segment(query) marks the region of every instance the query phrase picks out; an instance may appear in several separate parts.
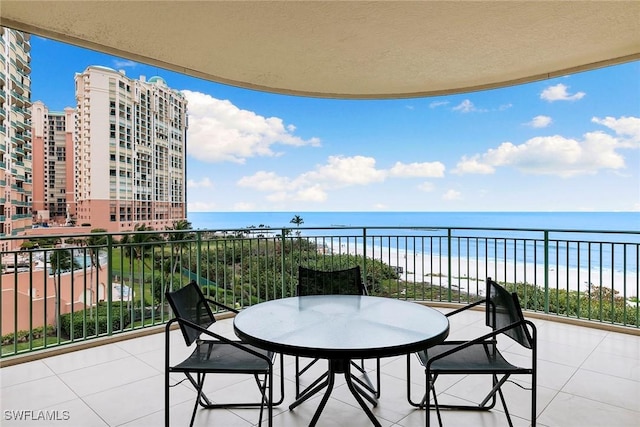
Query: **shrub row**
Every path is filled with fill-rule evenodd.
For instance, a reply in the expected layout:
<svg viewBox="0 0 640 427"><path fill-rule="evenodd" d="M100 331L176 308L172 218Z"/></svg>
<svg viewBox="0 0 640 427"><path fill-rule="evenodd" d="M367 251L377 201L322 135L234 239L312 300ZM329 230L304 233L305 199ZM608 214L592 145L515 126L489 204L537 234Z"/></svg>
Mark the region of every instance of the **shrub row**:
<svg viewBox="0 0 640 427"><path fill-rule="evenodd" d="M109 307L107 303L102 302L92 309L87 309L65 314L60 316L60 325L62 333L66 338L75 339L86 337L94 336L107 333L109 324L108 311ZM129 324L131 320L129 311L125 303L116 302L111 304L111 323L112 331L119 331Z"/></svg>
<svg viewBox="0 0 640 427"><path fill-rule="evenodd" d="M45 327L41 327L35 328L31 331L27 330L22 330L17 332L17 334L12 333L1 336L1 345L4 346L8 345L12 345L16 342L20 343L29 342L29 341L43 338L45 336L55 336L55 329L52 325L48 325Z"/></svg>

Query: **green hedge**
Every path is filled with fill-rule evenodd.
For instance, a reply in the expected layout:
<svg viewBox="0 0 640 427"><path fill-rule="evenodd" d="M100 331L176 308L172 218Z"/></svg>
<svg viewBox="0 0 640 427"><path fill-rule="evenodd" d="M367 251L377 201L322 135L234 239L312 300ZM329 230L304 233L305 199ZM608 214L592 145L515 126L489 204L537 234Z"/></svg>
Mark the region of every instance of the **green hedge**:
<svg viewBox="0 0 640 427"><path fill-rule="evenodd" d="M107 333L108 329L108 304L102 302L92 309L87 309L65 314L60 316L60 325L62 333L66 338L75 339L94 336ZM112 331L120 331L131 322L130 313L125 303L116 302L111 304L111 318ZM72 325L73 327L73 337L72 334Z"/></svg>
<svg viewBox="0 0 640 427"><path fill-rule="evenodd" d="M51 325L47 325L46 328L42 327L34 328L31 332L28 330L22 330L17 332L17 334L10 333L2 336L1 339L1 345L4 346L8 345L12 345L16 342L21 343L43 338L45 336L56 336L55 328Z"/></svg>

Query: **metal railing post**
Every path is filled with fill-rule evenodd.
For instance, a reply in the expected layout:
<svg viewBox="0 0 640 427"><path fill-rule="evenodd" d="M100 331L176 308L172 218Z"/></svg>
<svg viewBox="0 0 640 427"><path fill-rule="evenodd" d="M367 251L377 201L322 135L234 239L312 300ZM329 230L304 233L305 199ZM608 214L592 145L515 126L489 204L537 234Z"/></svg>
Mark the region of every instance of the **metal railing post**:
<svg viewBox="0 0 640 427"><path fill-rule="evenodd" d="M286 267L285 263L286 259L286 237L283 229L280 236L281 242L281 269L282 273L280 278L281 282L281 297L285 297L285 277Z"/></svg>
<svg viewBox="0 0 640 427"><path fill-rule="evenodd" d="M201 272L201 247L202 243L201 232L196 231L196 271L197 283L200 284ZM173 290L172 281L173 283L173 276L171 279L171 290ZM216 295L217 297L217 292Z"/></svg>
<svg viewBox="0 0 640 427"><path fill-rule="evenodd" d="M549 312L549 231L545 229L544 234L544 294L544 311L547 315Z"/></svg>
<svg viewBox="0 0 640 427"><path fill-rule="evenodd" d="M113 321L112 323L113 315L112 310L113 296L112 275L113 236L112 234L107 234L107 265L108 263L107 273L107 335L112 335L113 331ZM99 258L99 248L95 250ZM121 323L120 328L123 329L123 325ZM123 283L120 289L123 290ZM119 312L121 312L122 310L121 306Z"/></svg>
<svg viewBox="0 0 640 427"><path fill-rule="evenodd" d="M452 270L452 229L448 227L447 232L447 247L448 279L447 302L452 302L452 276L453 278Z"/></svg>
<svg viewBox="0 0 640 427"><path fill-rule="evenodd" d="M366 287L367 285L367 228L363 227L362 231L363 241L363 272L362 270L363 280Z"/></svg>

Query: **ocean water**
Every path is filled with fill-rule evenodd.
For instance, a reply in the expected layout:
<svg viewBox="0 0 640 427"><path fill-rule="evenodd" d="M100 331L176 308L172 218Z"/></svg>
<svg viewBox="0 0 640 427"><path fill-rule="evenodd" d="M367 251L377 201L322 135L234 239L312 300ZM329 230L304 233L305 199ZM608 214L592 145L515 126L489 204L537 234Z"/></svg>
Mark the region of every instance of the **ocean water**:
<svg viewBox="0 0 640 427"><path fill-rule="evenodd" d="M435 236L447 236L447 228L454 228L452 236L504 238L505 251L486 254L497 261L503 261L504 255L515 256L517 262L540 263L541 257L534 261L534 253L541 253L543 244L543 229L549 231L548 238L559 242L556 246L550 245L549 259L566 259L569 268L577 268L587 259L596 260L602 268L618 271L637 272L637 260L640 247L640 212L294 212L194 212L187 215L194 229L209 230L220 230L250 228L294 229L304 236L361 236L363 227L406 227L388 232L382 230L380 234L399 236L420 234L415 228L427 229L423 233ZM466 253L471 257L484 257L486 250L483 243L470 239L459 242L454 239L450 254ZM420 254L423 249L414 245L411 239L387 239L384 249ZM437 239L431 242L430 252L446 255L449 248L444 239L442 245ZM522 245L522 240L515 241L516 234L518 239L530 239L526 255L514 250L514 245ZM290 221L298 214L304 222L298 227ZM577 241L594 243L577 245ZM528 230L514 233L513 229ZM483 230L469 230L465 228L478 228ZM343 231L334 227L347 227ZM362 238L356 238L356 242L362 242ZM375 234L370 230L367 235Z"/></svg>
<svg viewBox="0 0 640 427"><path fill-rule="evenodd" d="M438 227L519 228L557 230L574 230L640 232L640 212L192 212L187 215L194 229L205 229L216 230L266 226L272 228L296 228L290 221L296 215L300 216L304 221L299 228L339 227L375 227L379 226L402 227Z"/></svg>

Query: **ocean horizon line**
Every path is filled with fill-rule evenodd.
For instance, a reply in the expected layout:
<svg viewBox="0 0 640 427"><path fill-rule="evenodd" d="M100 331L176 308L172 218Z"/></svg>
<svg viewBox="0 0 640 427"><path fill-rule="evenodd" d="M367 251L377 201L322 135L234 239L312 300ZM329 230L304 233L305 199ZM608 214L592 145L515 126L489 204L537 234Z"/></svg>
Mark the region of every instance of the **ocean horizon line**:
<svg viewBox="0 0 640 427"><path fill-rule="evenodd" d="M619 231L640 232L640 212L630 211L600 212L566 211L560 212L538 211L478 211L474 212L454 211L307 211L290 212L285 211L213 211L189 213L188 218L195 229L240 229L262 225L274 228L291 228L297 226L306 228L329 227L338 224L349 227L376 226L417 226L454 228L459 227L524 229L528 228L543 229L615 230ZM303 220L299 225L291 222L296 216Z"/></svg>

